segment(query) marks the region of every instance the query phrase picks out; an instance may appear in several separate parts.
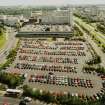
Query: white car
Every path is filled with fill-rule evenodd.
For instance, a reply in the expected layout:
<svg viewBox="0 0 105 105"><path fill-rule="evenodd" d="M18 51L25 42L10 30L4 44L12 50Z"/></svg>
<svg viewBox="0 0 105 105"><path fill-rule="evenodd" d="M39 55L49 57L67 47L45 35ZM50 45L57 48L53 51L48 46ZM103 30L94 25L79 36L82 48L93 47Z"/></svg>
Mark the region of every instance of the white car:
<svg viewBox="0 0 105 105"><path fill-rule="evenodd" d="M27 102L31 102L33 100L29 97L25 97L24 100Z"/></svg>

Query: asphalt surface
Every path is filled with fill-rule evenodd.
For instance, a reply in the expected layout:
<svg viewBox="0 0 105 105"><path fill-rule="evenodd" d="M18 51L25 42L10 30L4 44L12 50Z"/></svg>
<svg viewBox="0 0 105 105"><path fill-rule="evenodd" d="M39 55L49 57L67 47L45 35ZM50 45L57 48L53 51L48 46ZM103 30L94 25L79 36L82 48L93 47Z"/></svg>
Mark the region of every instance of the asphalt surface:
<svg viewBox="0 0 105 105"><path fill-rule="evenodd" d="M0 96L0 105L6 105L4 104L11 105L19 105L19 103L21 99L9 97L4 97ZM50 104L52 103L49 104L42 102L38 100L33 101L35 100L30 101L32 102L27 103L27 105L57 105L55 104Z"/></svg>
<svg viewBox="0 0 105 105"><path fill-rule="evenodd" d="M0 105L6 104L11 105L19 105L20 100L15 98L7 97L0 97Z"/></svg>

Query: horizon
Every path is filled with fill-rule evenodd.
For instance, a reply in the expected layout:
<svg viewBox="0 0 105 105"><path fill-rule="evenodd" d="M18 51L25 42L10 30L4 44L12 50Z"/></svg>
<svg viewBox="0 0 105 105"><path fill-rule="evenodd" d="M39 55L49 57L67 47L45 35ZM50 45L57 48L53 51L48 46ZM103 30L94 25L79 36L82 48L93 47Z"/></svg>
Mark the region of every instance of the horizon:
<svg viewBox="0 0 105 105"><path fill-rule="evenodd" d="M105 5L105 0L86 0L88 1L82 0L0 0L0 6L16 6L20 5L25 6L55 6L70 5Z"/></svg>

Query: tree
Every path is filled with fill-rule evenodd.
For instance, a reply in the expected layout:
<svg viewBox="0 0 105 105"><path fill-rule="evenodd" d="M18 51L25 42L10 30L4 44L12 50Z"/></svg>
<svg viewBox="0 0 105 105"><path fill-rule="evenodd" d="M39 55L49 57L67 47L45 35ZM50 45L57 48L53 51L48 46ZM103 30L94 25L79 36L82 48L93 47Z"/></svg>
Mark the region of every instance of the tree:
<svg viewBox="0 0 105 105"><path fill-rule="evenodd" d="M16 25L16 29L19 31L21 27L22 26L20 22L17 22Z"/></svg>
<svg viewBox="0 0 105 105"><path fill-rule="evenodd" d="M16 86L20 85L23 81L22 82L22 78L18 75L11 74L3 72L0 72L0 82L4 84L5 84L9 85L7 86L11 88L16 88Z"/></svg>
<svg viewBox="0 0 105 105"><path fill-rule="evenodd" d="M55 102L55 97L48 92L43 92L41 97L43 101L48 102L46 103Z"/></svg>

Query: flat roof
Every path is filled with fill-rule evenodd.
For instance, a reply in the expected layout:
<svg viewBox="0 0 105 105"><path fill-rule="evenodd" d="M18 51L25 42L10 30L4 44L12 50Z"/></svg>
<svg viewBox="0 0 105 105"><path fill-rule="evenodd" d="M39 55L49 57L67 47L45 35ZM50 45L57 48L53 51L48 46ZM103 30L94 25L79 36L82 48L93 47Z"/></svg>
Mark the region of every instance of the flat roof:
<svg viewBox="0 0 105 105"><path fill-rule="evenodd" d="M21 32L47 32L45 31L47 27L48 29L49 27L49 32L71 32L72 31L72 27L68 25L52 25L48 24L50 25L27 25L21 28L20 31Z"/></svg>
<svg viewBox="0 0 105 105"><path fill-rule="evenodd" d="M60 37L58 38L62 37L60 38L64 37L62 38L66 37L69 37L73 35L73 33L71 32L20 32L16 34L16 37Z"/></svg>

